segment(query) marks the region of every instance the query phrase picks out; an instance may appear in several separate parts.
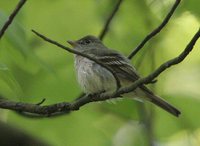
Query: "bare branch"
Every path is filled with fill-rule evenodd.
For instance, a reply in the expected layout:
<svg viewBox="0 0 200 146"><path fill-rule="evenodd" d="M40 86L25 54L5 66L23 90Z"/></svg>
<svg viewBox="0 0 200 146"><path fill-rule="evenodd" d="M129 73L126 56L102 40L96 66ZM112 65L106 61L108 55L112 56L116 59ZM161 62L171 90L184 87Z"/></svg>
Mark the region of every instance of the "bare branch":
<svg viewBox="0 0 200 146"><path fill-rule="evenodd" d="M169 21L171 17L175 11L179 4L181 0L175 0L175 2L173 6L163 21L157 28L147 35L144 39L132 52L128 57L130 59L136 55L139 50L141 50L148 41L159 33L166 25Z"/></svg>
<svg viewBox="0 0 200 146"><path fill-rule="evenodd" d="M168 68L179 63L183 61L192 50L197 40L199 39L200 35L200 28L197 33L194 35L192 39L186 47L184 51L178 56L164 63L152 73L146 77L142 78L141 78L136 81L130 86L125 88L121 88L110 95L96 95L94 98L94 95L85 95L84 97L77 99L72 102L65 102L49 105L41 106L41 105L18 102L15 102L0 98L0 108L8 109L23 112L32 113L41 116L51 116L65 113L69 113L71 111L79 110L79 108L88 103L98 101L103 101L108 99L120 97L121 94L127 93L132 91L143 84L145 84L150 83L164 71ZM55 42L52 44L54 44L64 49L66 48L59 44L54 41L49 41L50 43Z"/></svg>
<svg viewBox="0 0 200 146"><path fill-rule="evenodd" d="M42 101L38 102L37 105L39 105L43 104L46 100L47 99L43 98Z"/></svg>
<svg viewBox="0 0 200 146"><path fill-rule="evenodd" d="M9 17L7 21L5 23L0 31L0 39L1 39L7 29L14 19L17 14L24 4L25 4L26 0L20 0L16 7Z"/></svg>
<svg viewBox="0 0 200 146"><path fill-rule="evenodd" d="M104 37L108 31L109 27L110 24L118 10L123 0L119 0L111 13L107 19L107 21L106 21L104 26L99 36L99 39L102 40L103 40Z"/></svg>
<svg viewBox="0 0 200 146"><path fill-rule="evenodd" d="M84 54L76 50L68 48L68 47L62 45L55 41L50 39L39 33L34 30L31 31L41 38L46 41L59 47L71 53L79 55L89 59L100 65L105 68L109 71L111 72L114 77L116 81L117 89L118 90L121 86L120 82L115 72L107 66L98 60L86 54Z"/></svg>

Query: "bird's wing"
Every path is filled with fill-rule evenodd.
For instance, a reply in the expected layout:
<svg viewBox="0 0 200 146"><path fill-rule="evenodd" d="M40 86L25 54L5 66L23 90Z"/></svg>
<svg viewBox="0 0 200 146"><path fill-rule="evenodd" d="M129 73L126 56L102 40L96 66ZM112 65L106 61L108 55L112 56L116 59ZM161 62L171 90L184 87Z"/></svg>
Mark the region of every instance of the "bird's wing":
<svg viewBox="0 0 200 146"><path fill-rule="evenodd" d="M99 50L93 49L88 52L90 52L89 54L93 56L93 57L97 59L101 62L109 67L115 72L116 72L119 77L129 81L131 81L133 82L139 79L140 77L135 68L132 66L127 58L116 51L108 49L101 49L101 51L97 52ZM153 92L146 87L147 86L141 85L140 87L145 93L153 95Z"/></svg>
<svg viewBox="0 0 200 146"><path fill-rule="evenodd" d="M92 56L110 68L115 72L116 72L117 75L122 78L130 81L130 80L134 82L135 81L140 78L138 74L134 68L130 63L128 59L124 56L113 50L107 49L100 49L100 51L96 49L91 49L90 51L86 52L87 54Z"/></svg>

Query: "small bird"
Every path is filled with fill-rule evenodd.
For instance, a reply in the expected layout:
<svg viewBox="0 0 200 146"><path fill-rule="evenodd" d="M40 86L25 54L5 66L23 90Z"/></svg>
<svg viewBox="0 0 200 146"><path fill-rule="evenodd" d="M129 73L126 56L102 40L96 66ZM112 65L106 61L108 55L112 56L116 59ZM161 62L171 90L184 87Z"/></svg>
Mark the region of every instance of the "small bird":
<svg viewBox="0 0 200 146"><path fill-rule="evenodd" d="M125 56L114 50L107 48L101 41L101 40L94 36L88 35L76 41L67 41L74 49L85 54L89 55L102 63L114 71L120 81L122 87L126 87L129 86L139 79L140 77L135 68L131 65L129 61ZM104 92L105 93L109 93L115 91L117 87L115 78L112 73L105 68L98 64L86 58L79 55L75 55L75 67L77 74L77 79L84 92L88 94L92 94ZM173 115L179 117L180 111L164 100L157 96L149 89L145 85L141 85L132 92L128 93L128 96L130 96L141 101L147 100L162 108Z"/></svg>

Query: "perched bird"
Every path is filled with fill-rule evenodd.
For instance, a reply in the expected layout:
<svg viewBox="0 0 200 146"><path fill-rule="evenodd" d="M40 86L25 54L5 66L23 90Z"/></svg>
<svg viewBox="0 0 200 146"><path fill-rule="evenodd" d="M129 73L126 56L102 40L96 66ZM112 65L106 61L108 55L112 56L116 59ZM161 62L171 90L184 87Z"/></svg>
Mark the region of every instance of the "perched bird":
<svg viewBox="0 0 200 146"><path fill-rule="evenodd" d="M76 50L85 54L89 55L102 63L114 71L121 83L122 87L126 87L130 85L135 81L140 78L136 70L130 63L128 59L117 51L107 48L101 41L101 40L93 36L89 35L75 41L68 41L69 44ZM75 67L77 74L78 81L85 93L89 94L93 94L103 92L107 93L115 91L117 86L116 81L112 73L105 68L98 64L86 58L79 55L75 55ZM146 100L151 102L162 108L168 112L178 117L180 113L180 111L159 97L155 95L152 91L145 86L141 85L132 92L128 93L129 98L131 96L136 99L142 100Z"/></svg>

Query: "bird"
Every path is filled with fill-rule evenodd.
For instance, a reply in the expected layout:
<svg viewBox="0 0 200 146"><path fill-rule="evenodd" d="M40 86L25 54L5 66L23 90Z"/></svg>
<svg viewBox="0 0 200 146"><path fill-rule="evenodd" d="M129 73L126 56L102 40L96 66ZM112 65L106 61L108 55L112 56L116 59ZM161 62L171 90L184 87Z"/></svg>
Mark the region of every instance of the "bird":
<svg viewBox="0 0 200 146"><path fill-rule="evenodd" d="M111 69L116 75L120 82L122 87L127 87L134 83L137 80L141 78L140 76L132 64L131 64L129 59L121 53L115 50L109 48L104 45L100 39L92 35L88 35L79 39L74 41L70 40L67 41L75 50L88 55L94 58L103 64ZM107 93L111 93L116 90L117 86L115 77L113 75L109 70L97 63L87 58L80 55L75 55L75 69L77 74L77 78L78 82L83 90L85 94ZM133 91L127 94L127 96L140 101L148 101L156 105L175 116L177 117L182 113L178 109L160 97L156 95L148 88L144 85L141 85Z"/></svg>

